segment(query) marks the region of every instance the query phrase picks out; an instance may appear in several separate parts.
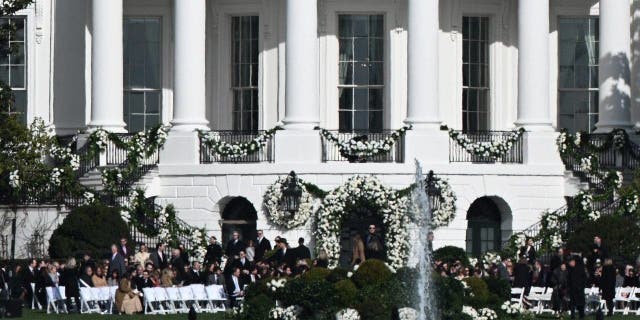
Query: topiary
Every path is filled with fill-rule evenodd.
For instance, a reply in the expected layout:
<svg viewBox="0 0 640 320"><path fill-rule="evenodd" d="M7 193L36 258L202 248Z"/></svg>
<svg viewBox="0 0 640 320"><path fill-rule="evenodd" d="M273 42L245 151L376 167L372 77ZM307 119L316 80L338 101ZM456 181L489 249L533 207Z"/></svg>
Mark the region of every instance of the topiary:
<svg viewBox="0 0 640 320"><path fill-rule="evenodd" d="M616 263L629 262L635 262L636 257L640 254L640 242L636 240L640 238L640 228L638 225L638 219L632 216L604 216L596 221L586 221L579 225L574 232L570 234L567 240L567 248L573 252L580 252L587 257L591 255L591 250L594 236L599 235L603 238L603 246L609 250L609 256L616 258L620 258L624 261L616 261Z"/></svg>
<svg viewBox="0 0 640 320"><path fill-rule="evenodd" d="M119 210L115 208L98 205L90 205L77 208L71 211L60 226L54 231L50 239L49 254L51 258L56 259L79 256L85 253L89 254L95 258L100 258L109 253L110 245L117 242L122 237L130 239L129 229L125 221L121 218Z"/></svg>
<svg viewBox="0 0 640 320"><path fill-rule="evenodd" d="M471 277L461 280L464 282L470 287L471 294L468 300L468 304L475 308L482 307L486 306L490 297L490 293L487 284L483 279L475 277Z"/></svg>
<svg viewBox="0 0 640 320"><path fill-rule="evenodd" d="M446 263L451 264L457 262L455 261L459 261L465 266L469 266L469 260L467 255L464 249L458 247L452 246L446 246L438 249L433 252L433 261L439 260Z"/></svg>
<svg viewBox="0 0 640 320"><path fill-rule="evenodd" d="M329 276L330 272L328 269L320 267L315 267L313 268L312 268L308 271L304 273L301 277L305 279L305 280L314 281L324 280Z"/></svg>
<svg viewBox="0 0 640 320"><path fill-rule="evenodd" d="M349 307L355 304L358 294L358 290L354 283L348 279L344 279L346 280L341 280L333 284L333 287L335 291L336 296L336 300L340 307L343 308Z"/></svg>
<svg viewBox="0 0 640 320"><path fill-rule="evenodd" d="M247 299L244 303L243 312L239 315L237 319L248 320L261 320L268 319L270 310L275 307L275 301L263 294L258 295Z"/></svg>
<svg viewBox="0 0 640 320"><path fill-rule="evenodd" d="M359 292L355 309L358 310L361 319L382 320L387 320L391 318L393 305L392 298L388 289L386 281L385 283L380 283L362 288Z"/></svg>
<svg viewBox="0 0 640 320"><path fill-rule="evenodd" d="M385 264L381 260L370 259L361 264L357 270L352 277L352 279L356 285L360 288L367 286L374 286L386 282L391 278L393 274Z"/></svg>
<svg viewBox="0 0 640 320"><path fill-rule="evenodd" d="M349 270L342 268L338 267L330 271L329 275L326 278L326 280L332 283L335 283L339 281L344 280L349 278L348 275Z"/></svg>
<svg viewBox="0 0 640 320"><path fill-rule="evenodd" d="M333 306L336 305L336 293L333 285L323 278L309 277L299 277L287 281L284 287L279 290L278 297L281 298L281 303L285 306L296 305L302 307L302 313L301 317L324 314L329 310L333 311Z"/></svg>

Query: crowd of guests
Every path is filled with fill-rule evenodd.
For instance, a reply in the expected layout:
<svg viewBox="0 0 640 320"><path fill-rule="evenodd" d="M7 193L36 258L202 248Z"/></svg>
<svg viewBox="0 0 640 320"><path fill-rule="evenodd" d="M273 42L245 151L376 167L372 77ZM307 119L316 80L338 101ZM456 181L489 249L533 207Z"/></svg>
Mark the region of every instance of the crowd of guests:
<svg viewBox="0 0 640 320"><path fill-rule="evenodd" d="M500 262L488 263L478 262L470 267L465 267L461 261L447 263L438 260L434 261L435 271L444 276L454 277L460 280L469 277L493 277L509 281L513 288L525 288L525 298L523 302L525 307L530 307L531 303L526 298L530 288L535 287L553 288L551 304L555 314L559 316L565 312L569 312L572 319L577 315L580 319L584 318L586 301L585 296L585 288L599 287L603 301L605 299L609 317L613 314L615 291L616 287L640 287L640 279L635 272L635 268L640 268L640 261L636 267L629 265L616 265L610 256L600 236L595 236L591 251L585 253L571 252L565 248L559 248L547 264L543 264L537 257L532 239L527 239L526 244L519 249L517 262L507 257L503 257Z"/></svg>
<svg viewBox="0 0 640 320"><path fill-rule="evenodd" d="M258 230L256 239L241 239L239 232L234 232L231 239L224 248L213 235L210 239L204 261L191 261L183 246L167 251L167 244L159 243L150 252L145 244L140 245L138 250L135 254L124 237L119 243L111 245L108 258L96 259L88 254L78 261L74 258L69 258L64 262L32 259L26 266L16 265L10 270L0 269L0 285L5 289L0 291L8 298L23 300L26 307L31 307L33 296L44 307L47 303L46 287L64 286L67 299L66 306L70 312L79 311L80 287L98 287L117 286L115 301L117 312L129 314L142 312L143 289L150 287L163 287L186 286L193 284L221 285L228 299L227 305L235 307L237 298L243 297L247 286L267 277L295 277L307 271L312 266L326 267L329 263L326 254L321 253L312 262L310 249L305 245L305 239L299 237L297 247L290 247L286 238L277 237L272 241L264 237L263 232Z"/></svg>

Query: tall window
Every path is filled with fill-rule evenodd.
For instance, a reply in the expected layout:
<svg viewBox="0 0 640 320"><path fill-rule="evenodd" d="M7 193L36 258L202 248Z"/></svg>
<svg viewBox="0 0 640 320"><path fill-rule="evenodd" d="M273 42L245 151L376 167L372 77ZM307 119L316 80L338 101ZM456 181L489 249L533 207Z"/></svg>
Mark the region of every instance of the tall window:
<svg viewBox="0 0 640 320"><path fill-rule="evenodd" d="M468 131L474 131L487 130L489 126L489 17L463 17L463 87L462 108L463 130Z"/></svg>
<svg viewBox="0 0 640 320"><path fill-rule="evenodd" d="M232 79L233 105L233 129L240 131L257 131L259 122L259 87L258 83L259 61L259 16L237 16L232 18Z"/></svg>
<svg viewBox="0 0 640 320"><path fill-rule="evenodd" d="M558 127L567 129L572 132L581 131L593 132L598 119L598 107L599 93L598 70L599 26L597 17L585 17L581 18L560 18L558 31L559 39L558 118Z"/></svg>
<svg viewBox="0 0 640 320"><path fill-rule="evenodd" d="M136 132L151 128L161 123L162 89L161 58L161 25L161 17L126 17L124 21L124 118L128 132Z"/></svg>
<svg viewBox="0 0 640 320"><path fill-rule="evenodd" d="M15 25L16 31L15 36L9 38L8 48L10 48L11 53L0 57L0 81L11 87L15 98L15 104L9 109L9 113L17 114L24 124L26 121L27 102L26 49L26 35L25 31L26 17L12 17L10 18L0 18L0 25L6 25L10 23Z"/></svg>
<svg viewBox="0 0 640 320"><path fill-rule="evenodd" d="M339 129L344 132L357 131L380 132L383 127L384 60L384 22L383 15L339 15Z"/></svg>

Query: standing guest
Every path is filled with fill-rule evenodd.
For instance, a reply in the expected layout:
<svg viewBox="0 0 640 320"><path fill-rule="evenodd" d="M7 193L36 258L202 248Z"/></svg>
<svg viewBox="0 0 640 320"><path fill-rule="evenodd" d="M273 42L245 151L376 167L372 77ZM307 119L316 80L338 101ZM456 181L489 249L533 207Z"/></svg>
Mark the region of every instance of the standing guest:
<svg viewBox="0 0 640 320"><path fill-rule="evenodd" d="M176 273L175 279L177 283L182 283L185 279L185 262L182 260L181 253L180 249L173 249L172 251L171 266L172 268Z"/></svg>
<svg viewBox="0 0 640 320"><path fill-rule="evenodd" d="M589 272L592 273L597 262L599 259L601 262L608 257L608 250L603 246L602 239L599 235L595 235L593 240L593 244L591 250L591 256L589 257L588 264Z"/></svg>
<svg viewBox="0 0 640 320"><path fill-rule="evenodd" d="M31 259L28 264L27 268L23 269L21 277L23 281L23 285L26 290L25 298L26 304L29 308L31 307L34 295L34 290L36 278L38 272L37 265L37 259Z"/></svg>
<svg viewBox="0 0 640 320"><path fill-rule="evenodd" d="M226 254L229 258L233 259L238 257L240 252L240 251L244 251L246 249L246 245L242 241L240 238L239 232L235 231L232 234L232 238L227 244L226 250Z"/></svg>
<svg viewBox="0 0 640 320"><path fill-rule="evenodd" d="M165 244L159 242L156 246L156 250L152 253L150 255L150 259L152 263L153 263L156 269L162 270L168 267L168 260L165 254L164 253L165 248Z"/></svg>
<svg viewBox="0 0 640 320"><path fill-rule="evenodd" d="M552 299L552 308L557 316L564 310L564 303L568 286L568 273L567 268L565 263L561 263L552 271L551 280L551 285L553 286Z"/></svg>
<svg viewBox="0 0 640 320"><path fill-rule="evenodd" d="M367 259L374 259L383 260L384 256L383 252L384 248L383 242L380 236L376 232L376 226L372 223L368 228L368 233L365 239L365 255Z"/></svg>
<svg viewBox="0 0 640 320"><path fill-rule="evenodd" d="M497 266L498 277L502 280L510 281L511 277L511 274L509 273L508 266L510 263L510 259L506 257L503 257L502 260Z"/></svg>
<svg viewBox="0 0 640 320"><path fill-rule="evenodd" d="M434 234L432 231L429 231L427 235L427 240L428 252L432 253L433 252L433 248Z"/></svg>
<svg viewBox="0 0 640 320"><path fill-rule="evenodd" d="M528 238L526 241L525 245L520 248L519 252L519 256L525 256L529 265L533 265L535 263L536 257L536 251L534 247L534 242L532 238Z"/></svg>
<svg viewBox="0 0 640 320"><path fill-rule="evenodd" d="M97 265L96 266L96 261L92 259L89 253L84 253L83 256L80 267L81 270L84 270L85 266L87 266L91 267L94 272L95 272Z"/></svg>
<svg viewBox="0 0 640 320"><path fill-rule="evenodd" d="M253 262L255 257L255 248L254 241L250 239L245 250L246 255L247 259L251 262Z"/></svg>
<svg viewBox="0 0 640 320"><path fill-rule="evenodd" d="M105 275L104 273L104 269L102 266L98 266L94 275L93 275L91 279L94 287L104 287L108 286L107 280Z"/></svg>
<svg viewBox="0 0 640 320"><path fill-rule="evenodd" d="M365 247L361 237L360 234L355 234L353 241L352 257L351 266L358 265L362 263L366 260L365 253Z"/></svg>
<svg viewBox="0 0 640 320"><path fill-rule="evenodd" d="M126 264L125 266L124 256L119 253L118 248L115 244L112 244L111 247L111 259L110 257L108 272L109 276L110 276L116 271L117 271L119 276L125 274L126 270ZM114 284L117 286L118 284L119 283Z"/></svg>
<svg viewBox="0 0 640 320"><path fill-rule="evenodd" d="M587 276L582 258L573 256L569 262L568 274L569 304L570 311L572 320L575 318L575 312L577 309L578 313L579 319L584 319L584 315L585 299L584 290L586 286Z"/></svg>
<svg viewBox="0 0 640 320"><path fill-rule="evenodd" d="M207 265L215 263L220 264L221 262L222 252L222 248L219 243L218 245L217 238L213 235L210 239L209 245L207 246L207 250L205 256L204 264Z"/></svg>
<svg viewBox="0 0 640 320"><path fill-rule="evenodd" d="M608 312L608 316L613 316L613 300L615 296L616 280L616 270L613 264L613 260L607 257L604 261L604 264L602 268L602 273L599 287L602 293L602 299L605 300Z"/></svg>
<svg viewBox="0 0 640 320"><path fill-rule="evenodd" d="M150 258L150 254L146 245L141 243L140 247L139 252L136 253L134 257L134 263L144 265L149 258Z"/></svg>
<svg viewBox="0 0 640 320"><path fill-rule="evenodd" d="M71 301L73 298L77 302L79 301L80 295L78 283L79 278L77 266L75 258L68 258L65 269L62 272L62 281L61 285L65 286L65 290L67 309L70 310L72 305Z"/></svg>
<svg viewBox="0 0 640 320"><path fill-rule="evenodd" d="M126 277L121 280L119 284L118 289L115 294L115 300L116 308L119 313L123 313L129 315L136 313L142 312L142 307L139 295L132 291L131 283Z"/></svg>
<svg viewBox="0 0 640 320"><path fill-rule="evenodd" d="M180 243L178 247L178 248L180 251L180 256L182 260L185 264L188 264L190 260L189 254L188 253L183 243Z"/></svg>
<svg viewBox="0 0 640 320"><path fill-rule="evenodd" d="M257 238L255 250L255 254L254 259L259 261L263 260L265 252L271 251L272 247L270 241L264 237L263 232L263 230L258 230L257 233Z"/></svg>
<svg viewBox="0 0 640 320"><path fill-rule="evenodd" d="M25 302L26 290L23 284L23 279L21 278L23 273L21 264L16 264L13 270L12 276L8 280L7 287L10 293L10 297L13 299L17 299ZM26 301L29 302L29 300Z"/></svg>
<svg viewBox="0 0 640 320"><path fill-rule="evenodd" d="M531 272L526 256L522 256L516 265L514 269L513 276L514 277L513 284L513 288L525 288L525 292L528 293L528 290L531 286Z"/></svg>
<svg viewBox="0 0 640 320"><path fill-rule="evenodd" d="M311 257L311 253L309 248L304 244L305 240L304 238L300 237L298 240L298 247L294 250L296 250L296 256L297 260L310 259Z"/></svg>
<svg viewBox="0 0 640 320"><path fill-rule="evenodd" d="M130 257L128 256L133 255L133 253L131 249L129 249L127 244L128 242L126 238L122 237L120 240L120 245L118 248L118 252L125 258Z"/></svg>
<svg viewBox="0 0 640 320"><path fill-rule="evenodd" d="M280 248L276 254L277 258L277 263L280 264L284 263L288 266L292 267L296 265L296 253L292 250L289 247L286 239L285 238L281 238L279 244L280 242Z"/></svg>
<svg viewBox="0 0 640 320"><path fill-rule="evenodd" d="M550 264L550 268L551 272L552 272L562 264L566 262L565 251L563 248L559 248L556 253L551 259Z"/></svg>
<svg viewBox="0 0 640 320"><path fill-rule="evenodd" d="M93 271L91 267L89 266L85 266L83 271L79 279L79 286L82 287L92 287L94 286L92 281Z"/></svg>

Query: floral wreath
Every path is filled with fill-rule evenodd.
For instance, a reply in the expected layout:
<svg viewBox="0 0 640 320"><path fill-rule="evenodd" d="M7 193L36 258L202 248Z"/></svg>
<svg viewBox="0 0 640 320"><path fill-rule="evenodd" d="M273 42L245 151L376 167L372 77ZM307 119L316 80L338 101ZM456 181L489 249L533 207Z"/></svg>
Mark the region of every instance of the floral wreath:
<svg viewBox="0 0 640 320"><path fill-rule="evenodd" d="M302 180L296 177L295 179L296 184L302 191L299 208L295 215L292 217L283 210L282 209L283 190L292 177L286 176L284 177L280 177L272 184L267 187L263 197L263 205L270 221L278 226L290 229L304 225L309 219L313 212L313 199Z"/></svg>
<svg viewBox="0 0 640 320"><path fill-rule="evenodd" d="M198 130L199 136L203 144L210 148L210 154L231 158L233 159L247 156L255 153L262 149L266 144L275 134L275 132L282 129L281 127L277 126L260 134L248 142L236 142L230 143L222 140L219 134L214 131L208 131Z"/></svg>
<svg viewBox="0 0 640 320"><path fill-rule="evenodd" d="M483 157L489 157L493 159L497 159L504 156L521 137L525 133L525 128L519 128L511 131L509 135L499 140L483 142L473 142L468 138L466 134L450 129L448 131L450 138L457 142L460 146L472 155Z"/></svg>
<svg viewBox="0 0 640 320"><path fill-rule="evenodd" d="M407 130L411 130L411 126L403 126L403 127L395 131L389 136L382 140L375 141L371 141L353 138L346 140L341 140L338 138L331 132L325 129L321 129L321 136L338 146L341 155L348 158L353 157L364 158L388 153L399 138L405 134Z"/></svg>
<svg viewBox="0 0 640 320"><path fill-rule="evenodd" d="M435 179L436 187L439 191L439 195L438 196L441 200L436 208L434 208L432 213L431 228L437 228L447 226L455 218L456 212L456 202L457 198L450 185L447 180L439 178L441 179Z"/></svg>
<svg viewBox="0 0 640 320"><path fill-rule="evenodd" d="M386 187L375 176L361 176L357 175L350 178L342 185L328 193L324 199L316 216L316 227L315 234L317 251L323 250L329 257L329 268L337 267L340 251L340 231L343 221L347 217L345 208L349 205L355 205L363 199L369 200L378 208L387 231L385 236L388 262L392 268L397 269L405 266L409 252L409 235L407 229L410 219L407 213L408 207L408 197L400 196L396 191Z"/></svg>

